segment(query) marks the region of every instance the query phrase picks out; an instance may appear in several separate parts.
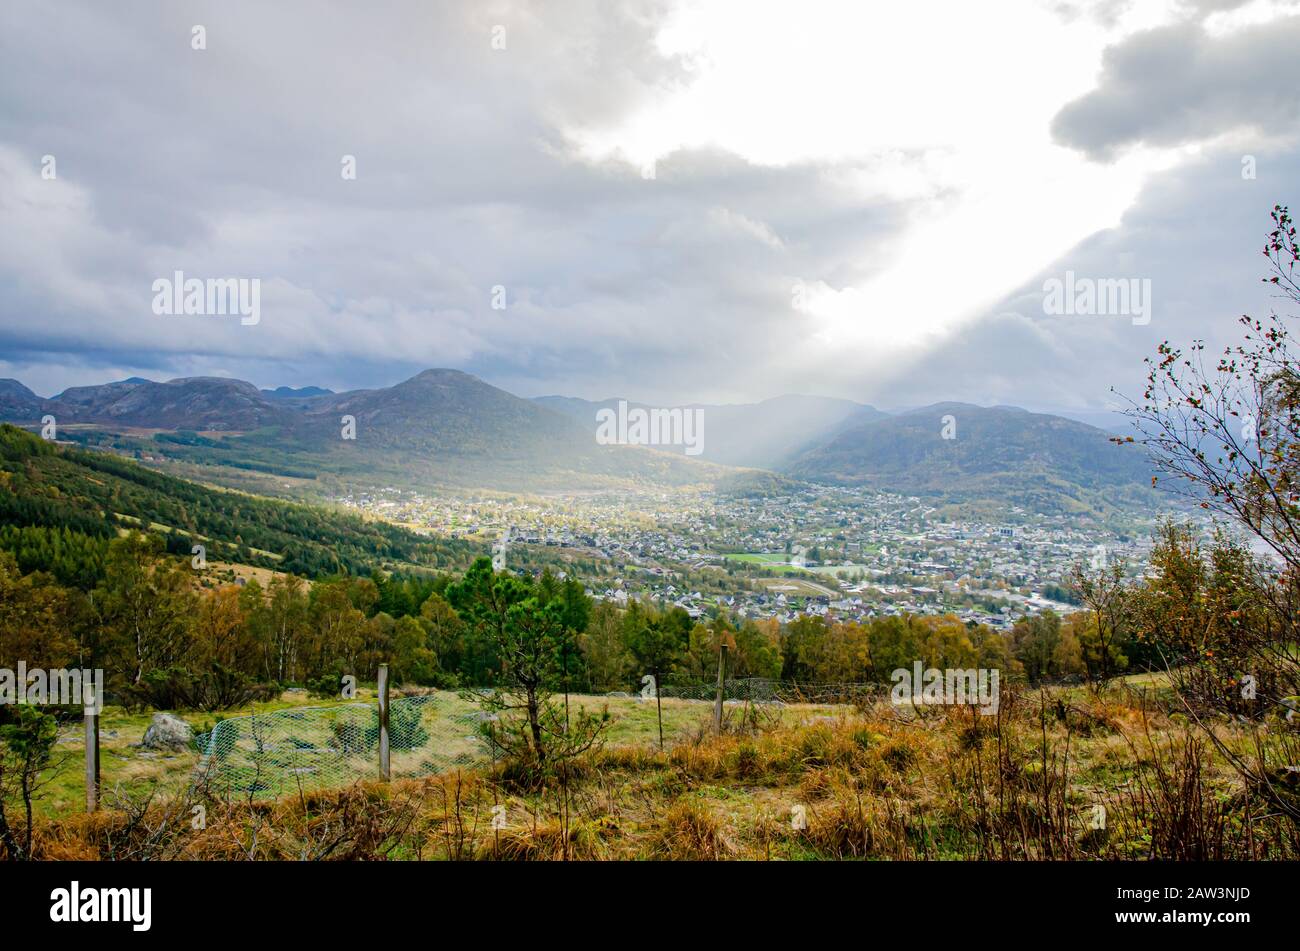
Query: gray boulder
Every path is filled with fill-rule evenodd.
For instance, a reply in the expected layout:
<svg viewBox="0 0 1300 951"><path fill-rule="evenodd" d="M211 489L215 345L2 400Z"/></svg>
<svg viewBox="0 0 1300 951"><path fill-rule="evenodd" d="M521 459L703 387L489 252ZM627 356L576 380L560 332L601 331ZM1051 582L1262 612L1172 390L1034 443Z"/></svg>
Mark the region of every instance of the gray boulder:
<svg viewBox="0 0 1300 951"><path fill-rule="evenodd" d="M145 734L142 743L145 748L156 750L181 751L188 748L193 738L193 729L183 720L171 714L158 713L153 716L152 721Z"/></svg>

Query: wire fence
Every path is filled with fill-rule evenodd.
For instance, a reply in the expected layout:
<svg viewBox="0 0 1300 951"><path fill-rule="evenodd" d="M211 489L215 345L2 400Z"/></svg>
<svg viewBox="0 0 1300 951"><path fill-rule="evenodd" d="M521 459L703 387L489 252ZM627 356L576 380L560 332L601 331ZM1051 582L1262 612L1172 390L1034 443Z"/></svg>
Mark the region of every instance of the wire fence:
<svg viewBox="0 0 1300 951"><path fill-rule="evenodd" d="M803 683L762 678L743 678L724 681L722 691L724 703L797 704L857 704L882 696L885 692L885 685L874 683ZM716 702L718 686L714 683L697 685L666 685L659 691L661 697Z"/></svg>
<svg viewBox="0 0 1300 951"><path fill-rule="evenodd" d="M778 695L779 682L761 678L746 678L724 680L722 691L724 702L733 703L755 702L760 703L782 703ZM661 697L668 698L716 702L717 690L717 683L704 684L665 684L658 690Z"/></svg>
<svg viewBox="0 0 1300 951"><path fill-rule="evenodd" d="M271 798L307 790L344 787L362 778L380 778L380 716L377 702L358 702L308 706L234 717L219 722L212 730L194 737L200 757L193 776L193 786L216 798ZM389 707L390 777L417 778L456 769L487 766L494 758L488 725L496 717L481 708L473 691L441 691L431 694L392 698ZM881 695L881 684L802 684L759 678L730 679L723 683L723 702L729 707L767 707L775 710L788 704L857 704ZM664 685L658 696L710 705L717 701L717 684ZM697 731L698 723L669 716L665 733L687 737ZM654 693L613 693L607 697L638 701L630 706L654 705ZM626 708L618 716L627 722L635 718Z"/></svg>
<svg viewBox="0 0 1300 951"><path fill-rule="evenodd" d="M201 754L193 781L215 797L274 797L300 790L344 786L364 777L378 778L380 722L378 704L360 702L318 707L307 707L229 718L194 740ZM484 765L492 760L492 750L483 725L490 716L478 710L467 710L454 694L437 694L394 698L389 705L389 745L392 778L409 778L431 775L456 768Z"/></svg>

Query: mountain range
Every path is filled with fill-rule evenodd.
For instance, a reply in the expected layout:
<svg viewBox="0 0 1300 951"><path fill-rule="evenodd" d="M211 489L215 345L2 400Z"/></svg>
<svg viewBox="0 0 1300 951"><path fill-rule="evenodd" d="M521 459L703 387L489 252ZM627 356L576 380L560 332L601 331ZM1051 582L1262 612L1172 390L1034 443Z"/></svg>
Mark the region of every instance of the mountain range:
<svg viewBox="0 0 1300 951"><path fill-rule="evenodd" d="M943 403L894 414L848 400L791 394L751 404L693 404L680 409L698 412L704 431L698 455L686 455L682 446L601 445L595 436L600 411L657 409L631 400L590 401L561 395L522 399L461 371L433 368L390 387L336 393L320 387L261 389L230 378L200 377L158 382L134 378L101 385L73 387L45 400L16 380L0 380L0 419L34 427L46 414L56 417L60 437L187 468L184 473L242 485L260 476L323 489L345 484L397 484L418 488L442 486L510 491L556 491L624 486L762 484L742 470L766 470L797 481L856 486L957 501L986 500L1045 511L1098 509L1120 502L1149 503L1150 468L1137 446L1116 447L1105 431L1072 419L1010 407Z"/></svg>
<svg viewBox="0 0 1300 951"><path fill-rule="evenodd" d="M792 461L783 471L790 477L822 483L863 486L930 497L1009 500L1034 512L1091 508L1099 497L1139 504L1150 501L1152 468L1138 446L1116 446L1107 432L1076 420L1007 406L985 407L962 403L939 403L844 430Z"/></svg>

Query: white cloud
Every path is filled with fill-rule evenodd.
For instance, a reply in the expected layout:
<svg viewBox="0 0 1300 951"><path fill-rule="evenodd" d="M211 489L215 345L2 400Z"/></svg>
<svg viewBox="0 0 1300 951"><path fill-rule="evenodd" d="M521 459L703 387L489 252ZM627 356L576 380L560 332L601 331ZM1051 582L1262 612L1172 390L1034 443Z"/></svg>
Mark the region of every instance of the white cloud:
<svg viewBox="0 0 1300 951"><path fill-rule="evenodd" d="M989 320L987 314L1030 309L1015 298L1045 272L1070 267L1166 275L1171 261L1227 294L1241 269L1224 263L1225 242L1254 243L1243 223L1285 196L1293 144L1263 142L1258 187L1209 189L1208 169L1230 143L1224 130L1242 97L1236 90L1180 112L1196 83L1174 77L1162 100L1197 133L1142 112L1121 115L1123 128L1170 130L1103 163L1082 150L1115 130L1108 63L1159 38L1203 15L1171 1L1071 8L1020 0L990 8L961 1L882 6L827 1L605 4L601 1L387 4L381 7L225 0L184 10L125 2L110 16L95 4L0 10L0 371L53 386L107 379L126 370L158 377L223 369L265 384L377 385L431 365L454 365L525 394L555 392L671 401L757 399L792 390L891 402L918 401L996 390L1000 400L1027 403L1105 387L1105 366L1139 362L1146 338L1029 321ZM263 279L261 324L161 322L147 311L151 279L174 270ZM1208 15L1201 47L1228 86L1244 71L1234 43L1286 13L1283 4L1251 2ZM1179 213L1221 226L1200 257L1188 262L1168 213L1171 199ZM1096 102L1075 138L1054 139L1054 124L1077 102ZM996 374L957 351L1047 363ZM1185 304L1195 324L1224 300L1208 293ZM188 49L188 25L208 25L209 50ZM58 154L60 180L39 180L39 157ZM340 180L340 155L357 155L358 180ZM508 49L491 50L491 27L506 25ZM507 287L507 311L489 307L492 286ZM809 291L802 310L790 300L795 283Z"/></svg>

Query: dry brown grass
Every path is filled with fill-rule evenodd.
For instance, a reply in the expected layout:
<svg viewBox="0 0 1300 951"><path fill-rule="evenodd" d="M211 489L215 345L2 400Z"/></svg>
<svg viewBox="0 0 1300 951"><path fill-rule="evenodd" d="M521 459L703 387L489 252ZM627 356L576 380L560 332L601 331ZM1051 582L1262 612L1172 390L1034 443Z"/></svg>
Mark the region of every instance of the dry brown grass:
<svg viewBox="0 0 1300 951"><path fill-rule="evenodd" d="M707 804L691 798L682 798L672 803L655 825L648 839L646 853L648 857L657 859L714 861L732 857L736 851L726 831Z"/></svg>
<svg viewBox="0 0 1300 951"><path fill-rule="evenodd" d="M642 745L597 750L541 789L513 784L508 768L291 796L272 802L207 802L207 828L191 828L191 803L174 798L39 825L35 850L42 859L262 859L695 860L811 858L864 859L1300 858L1300 829L1269 802L1269 791L1246 785L1217 746L1185 721L1138 703L1128 694L1073 693L1006 695L996 717L961 708L898 711L883 702L837 717L718 736L702 735L665 751ZM1294 739L1225 721L1214 726L1217 742L1245 757L1262 743L1281 785L1292 774L1279 764L1296 749ZM505 828L492 828L493 807L504 809ZM796 805L808 818L803 829L791 820ZM1098 806L1104 808L1105 828L1093 828Z"/></svg>

